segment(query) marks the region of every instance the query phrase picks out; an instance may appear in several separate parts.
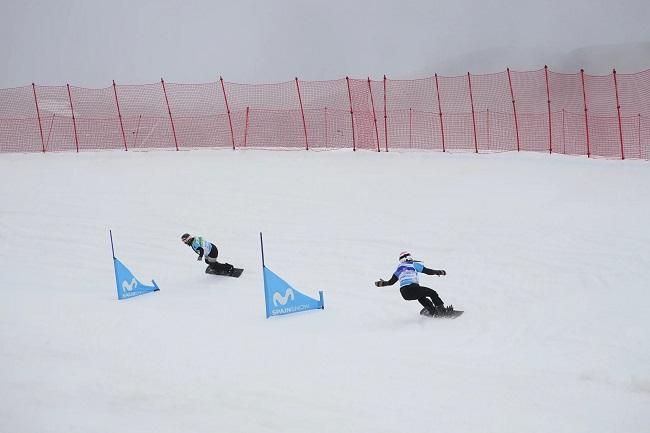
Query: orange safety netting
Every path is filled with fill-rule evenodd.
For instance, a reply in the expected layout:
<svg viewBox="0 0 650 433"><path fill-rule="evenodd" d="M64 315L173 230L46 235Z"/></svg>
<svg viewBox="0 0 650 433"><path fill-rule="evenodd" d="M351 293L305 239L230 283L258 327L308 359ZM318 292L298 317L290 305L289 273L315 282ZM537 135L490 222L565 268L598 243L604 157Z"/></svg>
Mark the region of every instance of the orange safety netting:
<svg viewBox="0 0 650 433"><path fill-rule="evenodd" d="M113 149L260 148L331 149L349 148L382 151L405 149L483 152L506 151L531 151L617 158L650 159L650 70L633 74L588 75L582 71L575 74L556 73L545 68L536 71L520 72L507 70L499 73L450 77L437 76L411 80L342 79L327 81L301 81L297 79L283 83L254 85L230 83L222 80L204 84L159 83L140 85L113 85L102 89L90 89L71 86L28 86L0 90L0 152L38 152Z"/></svg>

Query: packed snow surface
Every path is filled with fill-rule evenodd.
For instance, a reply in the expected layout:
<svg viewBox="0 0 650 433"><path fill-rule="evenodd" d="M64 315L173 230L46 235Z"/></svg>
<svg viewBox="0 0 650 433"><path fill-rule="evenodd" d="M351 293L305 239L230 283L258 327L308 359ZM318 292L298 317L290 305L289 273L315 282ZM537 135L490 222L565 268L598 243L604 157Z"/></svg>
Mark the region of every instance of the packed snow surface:
<svg viewBox="0 0 650 433"><path fill-rule="evenodd" d="M102 152L75 154L3 154L0 162L0 431L17 433L72 432L323 432L568 432L647 432L650 425L650 170L649 162L596 160L545 154L476 154L205 150L173 152ZM397 286L376 288L373 281L390 277L404 249L433 269L446 269L447 277L422 275L419 281L466 314L455 320L435 320L419 316L420 304L402 300ZM324 291L325 309L265 319L259 232L264 232L266 265L308 296ZM240 279L207 275L191 250L179 240L184 231L201 235L219 245L220 259L246 269ZM116 256L145 284L154 278L162 291L118 302L108 230L113 230Z"/></svg>

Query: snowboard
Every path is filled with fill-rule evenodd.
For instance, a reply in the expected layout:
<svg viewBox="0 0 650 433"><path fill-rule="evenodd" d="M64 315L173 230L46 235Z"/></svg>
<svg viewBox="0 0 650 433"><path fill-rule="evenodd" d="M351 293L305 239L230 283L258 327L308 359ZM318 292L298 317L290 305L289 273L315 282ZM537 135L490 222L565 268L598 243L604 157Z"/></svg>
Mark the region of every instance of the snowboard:
<svg viewBox="0 0 650 433"><path fill-rule="evenodd" d="M209 266L205 269L205 273L213 275L226 276L237 278L239 278L243 272L244 269L240 268L233 268L232 272L227 273L222 271L218 271Z"/></svg>
<svg viewBox="0 0 650 433"><path fill-rule="evenodd" d="M446 319L454 319L458 317L464 313L464 311L454 310L453 310L442 315L431 315L426 308L424 308L420 311L420 315L433 318Z"/></svg>

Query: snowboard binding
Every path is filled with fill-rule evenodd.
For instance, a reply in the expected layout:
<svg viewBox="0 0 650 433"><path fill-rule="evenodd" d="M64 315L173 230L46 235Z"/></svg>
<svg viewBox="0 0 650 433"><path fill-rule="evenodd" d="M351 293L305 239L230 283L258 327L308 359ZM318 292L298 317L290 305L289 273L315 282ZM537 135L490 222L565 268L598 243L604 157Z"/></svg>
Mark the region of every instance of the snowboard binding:
<svg viewBox="0 0 650 433"><path fill-rule="evenodd" d="M239 268L235 268L232 264L224 263L226 264L219 264L222 266L215 267L210 265L205 269L205 273L213 275L227 276L232 277L238 278L242 273L243 269Z"/></svg>
<svg viewBox="0 0 650 433"><path fill-rule="evenodd" d="M433 312L426 308L423 308L420 312L421 315L429 317L440 318L454 318L458 316L464 312L455 310L454 309L452 304L446 307L442 306L438 307L434 307Z"/></svg>

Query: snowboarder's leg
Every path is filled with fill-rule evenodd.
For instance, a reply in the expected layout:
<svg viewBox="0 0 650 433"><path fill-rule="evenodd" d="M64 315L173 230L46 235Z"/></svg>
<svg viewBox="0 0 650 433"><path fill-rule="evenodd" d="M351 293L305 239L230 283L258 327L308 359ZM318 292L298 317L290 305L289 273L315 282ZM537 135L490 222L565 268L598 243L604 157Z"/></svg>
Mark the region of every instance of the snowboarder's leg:
<svg viewBox="0 0 650 433"><path fill-rule="evenodd" d="M432 315L435 310L434 311L434 306L430 299L427 297L422 297L417 299L420 304L427 310L428 310Z"/></svg>
<svg viewBox="0 0 650 433"><path fill-rule="evenodd" d="M205 262L209 264L212 263L216 263L217 261L218 253L218 249L215 247L213 247L208 255L205 256Z"/></svg>
<svg viewBox="0 0 650 433"><path fill-rule="evenodd" d="M218 251L216 247L213 247L208 255L205 256L205 263L209 265L209 267L210 267L216 271L220 270L220 264L217 260L218 255Z"/></svg>
<svg viewBox="0 0 650 433"><path fill-rule="evenodd" d="M420 286L421 291L426 297L431 298L432 301L434 305L438 308L442 308L444 307L444 303L439 296L436 291L427 287L424 287Z"/></svg>
<svg viewBox="0 0 650 433"><path fill-rule="evenodd" d="M444 303L439 296L436 291L427 287L421 287L421 288L427 297L431 298L435 307L433 313L435 315L439 316L443 316L449 314L452 309L453 311L453 306L445 307Z"/></svg>
<svg viewBox="0 0 650 433"><path fill-rule="evenodd" d="M228 263L221 263L217 261L215 260L217 259L210 260L206 257L205 261L208 265L211 268L217 273L223 274L227 274L231 272L234 268L234 266Z"/></svg>
<svg viewBox="0 0 650 433"><path fill-rule="evenodd" d="M427 309L431 314L442 315L448 312L444 307L444 303L439 296L436 291L430 288L421 286L418 284L411 284L401 288L400 291L404 299L409 300L417 299L421 305Z"/></svg>
<svg viewBox="0 0 650 433"><path fill-rule="evenodd" d="M405 300L416 300L432 314L433 314L435 310L434 305L428 298L429 295L427 291L421 289L426 289L432 291L431 289L421 287L417 284L411 284L400 288L400 292L402 296Z"/></svg>
<svg viewBox="0 0 650 433"><path fill-rule="evenodd" d="M218 273L223 273L227 274L231 272L234 268L234 266L228 263L221 263L217 261L218 251L216 247L213 247L209 255L205 256L205 261L212 269Z"/></svg>

